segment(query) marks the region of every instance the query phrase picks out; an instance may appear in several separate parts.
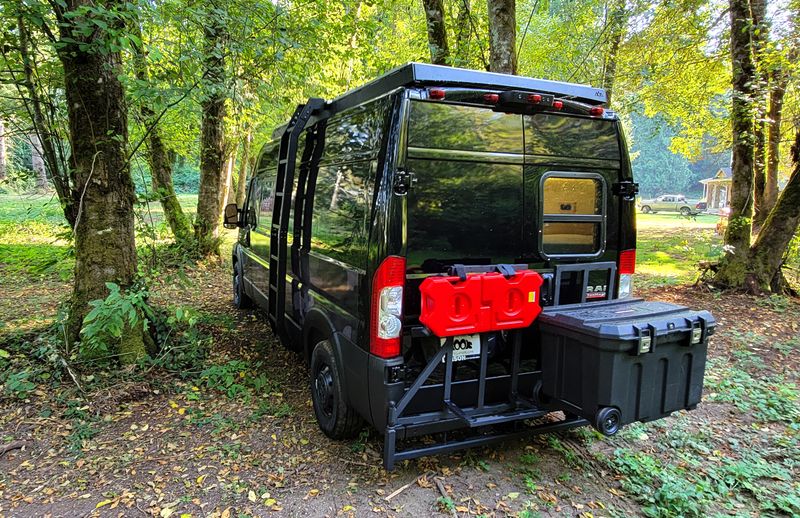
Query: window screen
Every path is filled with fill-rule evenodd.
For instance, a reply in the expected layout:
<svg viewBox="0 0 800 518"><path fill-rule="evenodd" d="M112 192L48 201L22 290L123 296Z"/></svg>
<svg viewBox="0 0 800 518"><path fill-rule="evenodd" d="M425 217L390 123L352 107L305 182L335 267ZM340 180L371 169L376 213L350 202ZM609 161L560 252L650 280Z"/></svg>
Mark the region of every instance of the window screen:
<svg viewBox="0 0 800 518"><path fill-rule="evenodd" d="M542 229L541 252L548 256L581 255L593 255L601 251L603 236L603 208L604 199L602 178L598 175L586 173L553 173L545 175L542 181Z"/></svg>

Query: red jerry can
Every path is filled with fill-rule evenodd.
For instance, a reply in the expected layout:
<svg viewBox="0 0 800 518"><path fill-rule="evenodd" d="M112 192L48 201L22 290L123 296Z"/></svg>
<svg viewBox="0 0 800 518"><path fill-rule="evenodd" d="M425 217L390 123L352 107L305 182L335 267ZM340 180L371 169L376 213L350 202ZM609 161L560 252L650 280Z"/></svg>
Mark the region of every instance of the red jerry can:
<svg viewBox="0 0 800 518"><path fill-rule="evenodd" d="M457 276L445 277L430 277L424 280L420 286L421 296L420 322L430 329L436 336L442 337L518 328L529 326L541 311L539 300L539 291L543 280L537 272L530 270L517 271L514 276L507 278L502 273L487 273L470 275L462 282Z"/></svg>

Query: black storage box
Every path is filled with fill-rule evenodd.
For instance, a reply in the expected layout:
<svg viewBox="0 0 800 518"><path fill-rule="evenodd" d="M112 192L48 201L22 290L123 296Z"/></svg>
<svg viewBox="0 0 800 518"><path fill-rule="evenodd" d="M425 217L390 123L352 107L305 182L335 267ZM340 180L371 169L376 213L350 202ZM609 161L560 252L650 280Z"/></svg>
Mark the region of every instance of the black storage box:
<svg viewBox="0 0 800 518"><path fill-rule="evenodd" d="M622 424L658 419L680 409L692 409L700 402L706 361L708 337L714 333L715 321L708 311L694 311L674 304L636 299L625 299L603 302L546 308L538 318L541 333L542 383L539 399L553 408L577 414L591 421L599 431L609 435L615 433Z"/></svg>

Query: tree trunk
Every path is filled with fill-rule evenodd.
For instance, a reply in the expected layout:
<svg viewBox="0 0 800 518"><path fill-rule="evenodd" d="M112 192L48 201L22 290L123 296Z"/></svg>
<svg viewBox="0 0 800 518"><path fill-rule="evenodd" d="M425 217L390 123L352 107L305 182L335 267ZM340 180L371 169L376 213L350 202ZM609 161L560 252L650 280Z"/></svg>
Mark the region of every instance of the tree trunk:
<svg viewBox="0 0 800 518"><path fill-rule="evenodd" d="M774 208L768 215L761 231L751 249L750 256L749 274L752 278L753 291L768 292L781 283L774 282L781 276L781 269L788 246L797 231L800 220L800 131L797 131L792 149L793 170L788 183L780 195Z"/></svg>
<svg viewBox="0 0 800 518"><path fill-rule="evenodd" d="M760 226L766 218L769 211L765 206L766 164L766 121L768 80L766 48L768 44L769 25L766 19L766 0L750 0L750 11L752 15L751 33L752 45L752 52L755 64L755 79L753 87L753 100L755 113L754 132L753 195L753 220L756 227Z"/></svg>
<svg viewBox="0 0 800 518"><path fill-rule="evenodd" d="M97 27L90 36L85 36L82 28L87 23L78 10L97 8L97 4L88 0L67 0L65 11L56 6L63 46L59 48L59 56L64 68L65 93L69 122L71 156L69 160L74 199L78 200L77 220L74 227L75 247L75 277L68 324L68 337L73 341L78 339L83 320L89 309L89 301L107 297L106 283L113 282L126 289L133 283L137 264L134 228L134 188L126 152L128 137L125 92L119 78L123 74L120 53L97 47L109 36ZM130 363L146 355L144 333L140 326L128 326L117 348L121 361ZM112 25L109 30L123 30L122 23ZM103 8L116 8L113 2L106 2Z"/></svg>
<svg viewBox="0 0 800 518"><path fill-rule="evenodd" d="M470 28L471 24L470 15L470 0L457 0L458 6L458 11L455 30L455 66L465 67L470 63L469 50L470 36L471 32Z"/></svg>
<svg viewBox="0 0 800 518"><path fill-rule="evenodd" d="M603 86L607 94L607 105L610 106L616 77L616 71L620 44L625 35L628 19L625 2L625 0L615 0L614 4L612 8L610 24L610 44L603 73Z"/></svg>
<svg viewBox="0 0 800 518"><path fill-rule="evenodd" d="M517 69L516 42L516 23L515 0L488 0L489 37L490 41L490 71L516 75Z"/></svg>
<svg viewBox="0 0 800 518"><path fill-rule="evenodd" d="M35 82L34 65L30 55L30 40L28 30L21 16L17 20L17 25L19 37L19 49L23 73L23 78L22 82L28 95L26 106L31 117L34 131L40 139L45 161L44 166L49 169L49 174L58 197L65 217L70 226L74 226L76 218L77 208L76 201L73 197L69 173L62 170L58 152L56 142L57 136L48 123L42 108L42 101Z"/></svg>
<svg viewBox="0 0 800 518"><path fill-rule="evenodd" d="M771 211L776 202L778 194L778 176L780 160L780 149L782 114L784 98L788 84L789 75L780 68L776 68L771 75L768 117L768 159L767 164L763 206L766 211Z"/></svg>
<svg viewBox="0 0 800 518"><path fill-rule="evenodd" d="M32 169L35 175L36 181L36 190L40 192L45 192L48 186L47 175L45 169L45 165L42 154L42 144L37 133L31 133L29 136L29 140L31 147L31 161Z"/></svg>
<svg viewBox="0 0 800 518"><path fill-rule="evenodd" d="M240 208L243 207L246 195L247 183L247 173L249 168L250 156L250 150L252 139L252 132L248 131L243 143L242 153L240 161L235 201Z"/></svg>
<svg viewBox="0 0 800 518"><path fill-rule="evenodd" d="M732 71L733 96L732 101L732 180L729 223L725 233L725 242L729 249L720 264L715 281L725 286L738 287L744 284L751 236L753 165L754 149L752 95L755 72L752 56L752 47L750 27L749 8L747 0L730 0Z"/></svg>
<svg viewBox="0 0 800 518"><path fill-rule="evenodd" d="M223 172L225 157L224 132L224 119L226 114L225 75L225 66L224 53L227 37L224 22L213 10L204 29L204 41L205 95L201 104L202 110L200 152L200 182L195 229L195 236L201 253L205 255L219 254L219 229L222 211L220 190L223 184Z"/></svg>
<svg viewBox="0 0 800 518"><path fill-rule="evenodd" d="M229 154L225 162L224 172L222 176L222 184L220 190L220 206L223 207L228 203L231 195L231 191L233 172L235 165L236 156L234 151Z"/></svg>
<svg viewBox="0 0 800 518"><path fill-rule="evenodd" d="M432 64L445 65L449 65L449 49L446 29L444 17L444 8L442 0L422 0L426 16L427 32Z"/></svg>
<svg viewBox="0 0 800 518"><path fill-rule="evenodd" d="M1 118L0 121L0 182L4 181L7 176L7 150L6 143L7 141L5 123Z"/></svg>
<svg viewBox="0 0 800 518"><path fill-rule="evenodd" d="M139 111L145 126L145 131L149 131L147 138L147 159L151 172L151 181L153 190L157 195L167 222L172 232L176 242L185 246L191 246L193 239L192 227L177 198L172 179L173 167L172 153L164 143L160 124L156 113L147 105L145 100L140 100ZM132 40L135 49L134 60L135 73L138 80L149 84L149 75L147 63L147 57L138 20L132 20L129 26L132 33L137 36L139 41Z"/></svg>

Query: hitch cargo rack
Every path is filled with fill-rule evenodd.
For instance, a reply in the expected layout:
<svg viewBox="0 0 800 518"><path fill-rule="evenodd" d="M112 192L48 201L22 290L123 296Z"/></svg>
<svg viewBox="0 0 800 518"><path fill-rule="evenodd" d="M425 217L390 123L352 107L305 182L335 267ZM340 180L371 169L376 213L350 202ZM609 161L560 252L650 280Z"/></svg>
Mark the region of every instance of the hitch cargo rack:
<svg viewBox="0 0 800 518"><path fill-rule="evenodd" d="M390 404L384 439L383 463L386 470L392 470L397 462L420 457L480 446L524 436L565 430L590 424L588 420L578 417L568 417L563 420L526 425L524 421L542 418L553 411L539 407L532 397L520 394L518 390L520 374L536 377L539 372L519 373L520 353L522 341L522 330L510 331L512 346L511 374L487 377L489 343L481 344L479 376L477 380L452 381L454 336L448 337L442 347L429 361L417 378L396 403ZM419 414L405 415L411 401L423 392L443 392L441 410ZM477 395L474 406L464 407L457 405L452 398L453 385L476 384ZM443 433L443 441L402 450L398 449L398 440L439 432ZM486 405L487 383L509 386L508 403ZM433 372L443 361L446 368L442 384L424 385ZM466 427L478 432L470 437L448 440L447 432ZM412 327L412 336L423 337L433 336L428 329L422 326ZM481 429L504 424L512 425L510 430L481 433ZM496 339L495 335L489 335L486 342Z"/></svg>

